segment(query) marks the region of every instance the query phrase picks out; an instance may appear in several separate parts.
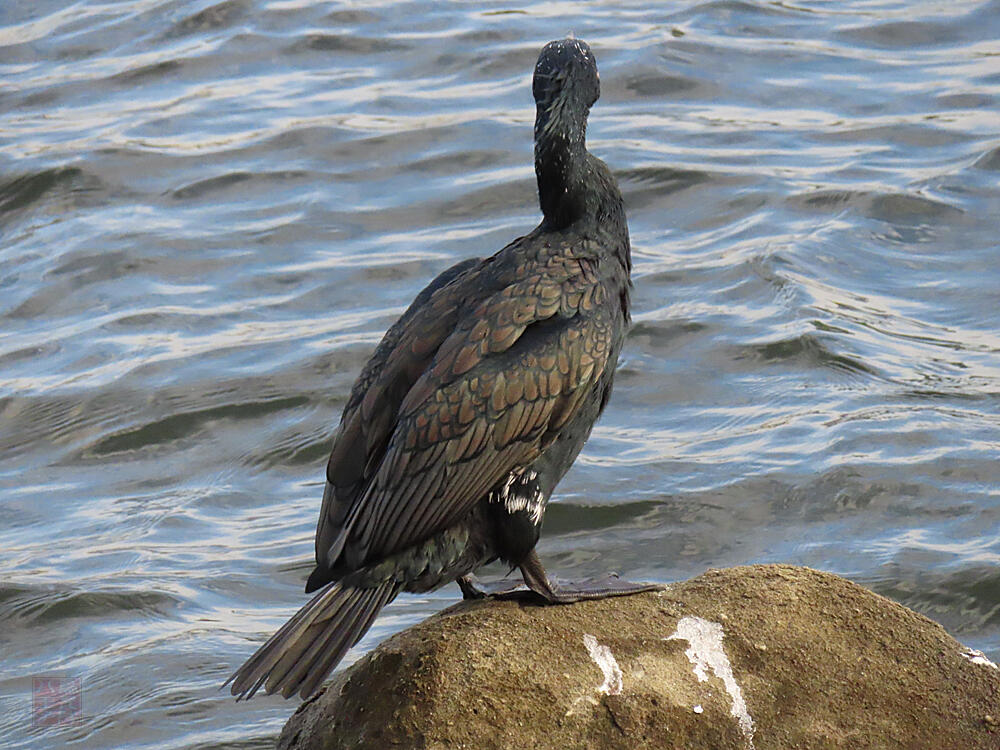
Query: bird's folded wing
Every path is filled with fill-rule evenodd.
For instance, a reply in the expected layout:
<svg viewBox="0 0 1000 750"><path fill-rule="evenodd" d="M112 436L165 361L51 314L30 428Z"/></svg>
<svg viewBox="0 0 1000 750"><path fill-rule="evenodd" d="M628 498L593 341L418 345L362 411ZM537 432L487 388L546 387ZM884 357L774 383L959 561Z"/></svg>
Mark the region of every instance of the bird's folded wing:
<svg viewBox="0 0 1000 750"><path fill-rule="evenodd" d="M421 292L402 316L387 332L355 382L342 416L327 466L327 481L316 534L317 570L306 591L313 590L330 579L328 571L335 563L339 552L330 548L342 534L350 512L356 507L383 457L394 428L402 400L431 363L438 348L453 333L463 311L463 301L467 295L468 272L483 263L480 259L470 259L445 270Z"/></svg>
<svg viewBox="0 0 1000 750"><path fill-rule="evenodd" d="M352 567L402 549L450 526L507 473L528 466L557 437L560 428L572 418L611 362L613 321L603 299L604 290L587 265L573 263L571 269L547 267L489 297L438 349L432 363L406 394L380 464L343 525L344 555Z"/></svg>

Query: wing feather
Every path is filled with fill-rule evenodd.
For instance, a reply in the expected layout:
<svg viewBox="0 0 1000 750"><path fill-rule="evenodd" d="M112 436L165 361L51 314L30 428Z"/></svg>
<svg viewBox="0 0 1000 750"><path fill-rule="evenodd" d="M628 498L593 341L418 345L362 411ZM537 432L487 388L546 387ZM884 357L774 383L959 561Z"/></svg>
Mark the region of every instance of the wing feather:
<svg viewBox="0 0 1000 750"><path fill-rule="evenodd" d="M511 471L531 465L597 386L613 355L611 333L616 306L608 304L595 259L546 244L535 255L513 253L504 261L503 252L479 266L466 284L460 272L424 296L421 309L409 311L388 333L351 394L328 466L330 504L325 497L317 538L317 565L357 567L417 543L455 522Z"/></svg>
<svg viewBox="0 0 1000 750"><path fill-rule="evenodd" d="M512 347L501 357L485 355L476 366L434 391L431 398L401 418L381 466L364 496L364 510L352 538L351 560L371 559L400 550L448 526L471 509L472 505L512 470L530 465L548 444L544 436L554 433L577 412L585 395L595 387L610 359L610 342L600 335L600 328L591 317L576 316L558 322L520 348ZM565 350L568 358L587 360L587 366L560 368L558 352ZM417 466L422 473L435 474L435 481L412 482ZM463 425L459 414L473 414L473 420Z"/></svg>

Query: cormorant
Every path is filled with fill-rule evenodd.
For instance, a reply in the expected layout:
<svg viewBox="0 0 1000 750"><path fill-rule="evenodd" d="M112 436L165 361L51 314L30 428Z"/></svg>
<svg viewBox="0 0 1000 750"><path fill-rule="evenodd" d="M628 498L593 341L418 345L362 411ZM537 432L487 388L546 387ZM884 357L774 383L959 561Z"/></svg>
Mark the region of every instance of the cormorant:
<svg viewBox="0 0 1000 750"><path fill-rule="evenodd" d="M444 271L426 287L384 337L353 386L334 439L316 537L316 567L307 581L306 592L319 591L230 678L232 694L247 699L259 689L308 697L371 625L378 612L402 591L425 592L457 580L466 596L483 595L472 583L471 571L498 558L521 570L525 584L548 602L561 603L655 589L658 585L629 583L615 578L564 587L549 579L534 550L548 498L579 452L609 399L616 365L630 315L630 243L622 197L609 168L585 149L587 115L600 94L596 61L586 42L568 38L545 45L534 69L535 169L543 219L537 228L485 259L468 259Z"/></svg>

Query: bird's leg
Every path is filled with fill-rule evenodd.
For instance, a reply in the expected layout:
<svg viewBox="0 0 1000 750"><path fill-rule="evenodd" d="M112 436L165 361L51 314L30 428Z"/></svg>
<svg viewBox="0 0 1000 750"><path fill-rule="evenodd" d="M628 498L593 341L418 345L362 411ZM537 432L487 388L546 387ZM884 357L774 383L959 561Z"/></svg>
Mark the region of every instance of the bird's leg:
<svg viewBox="0 0 1000 750"><path fill-rule="evenodd" d="M602 578L569 583L557 583L548 577L536 553L533 549L519 566L524 580L523 584L504 581L493 584L486 584L480 581L471 573L456 579L465 599L481 599L488 598L521 600L531 592L549 603L562 604L666 589L664 584L625 581L612 574Z"/></svg>
<svg viewBox="0 0 1000 750"><path fill-rule="evenodd" d="M475 578L471 573L467 575L458 577L456 581L462 593L463 600L477 599L485 597L485 592L477 586Z"/></svg>
<svg viewBox="0 0 1000 750"><path fill-rule="evenodd" d="M504 581L493 584L487 584L481 581L471 573L456 579L465 600L491 598L506 598L516 594L524 594L526 590L523 584Z"/></svg>
<svg viewBox="0 0 1000 750"><path fill-rule="evenodd" d="M519 567L526 584L530 589L550 603L566 604L580 601L627 595L644 592L662 590L666 588L664 584L623 581L613 574L601 579L594 579L566 584L558 584L549 579L535 551L533 549Z"/></svg>

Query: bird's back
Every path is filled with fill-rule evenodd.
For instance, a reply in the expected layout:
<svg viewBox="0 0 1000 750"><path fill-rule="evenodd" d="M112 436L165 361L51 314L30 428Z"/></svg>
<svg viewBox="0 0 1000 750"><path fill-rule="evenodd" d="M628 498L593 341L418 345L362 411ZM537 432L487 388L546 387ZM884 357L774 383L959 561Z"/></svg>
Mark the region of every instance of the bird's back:
<svg viewBox="0 0 1000 750"><path fill-rule="evenodd" d="M517 466L528 464L553 443L595 376L614 365L627 316L628 276L620 261L620 245L628 243L627 229L595 221L550 232L543 225L484 260L466 260L440 274L418 297L386 335L356 381L343 413L327 470L328 483L317 531L317 566L307 590L434 534L465 511L490 488L488 478L500 479ZM436 505L444 509L415 512L409 505ZM449 469L433 477L433 463Z"/></svg>

